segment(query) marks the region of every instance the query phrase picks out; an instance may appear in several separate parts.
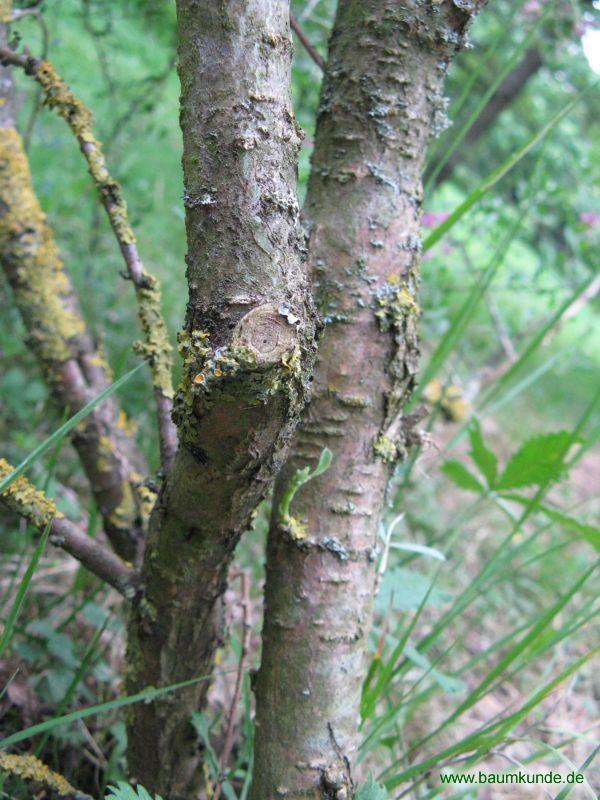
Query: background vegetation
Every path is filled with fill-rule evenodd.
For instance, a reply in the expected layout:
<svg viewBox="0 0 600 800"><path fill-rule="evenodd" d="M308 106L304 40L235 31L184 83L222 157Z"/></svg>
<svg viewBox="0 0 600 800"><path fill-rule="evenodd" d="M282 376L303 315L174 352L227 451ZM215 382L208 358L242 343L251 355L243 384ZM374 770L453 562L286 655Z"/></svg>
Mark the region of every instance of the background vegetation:
<svg viewBox="0 0 600 800"><path fill-rule="evenodd" d="M382 529L381 587L363 704L363 764L394 797L509 797L509 790L442 786L436 771L459 771L481 763L484 770L586 768L581 797L595 797L600 786L593 762L598 743L593 651L597 638L597 579L600 410L597 253L600 242L600 100L581 38L590 50L600 13L592 2L491 3L474 26L473 47L459 58L447 84L449 128L440 113L440 136L432 145L425 204L422 303L423 379L414 406L427 405L431 446L415 454L397 471ZM145 262L162 281L166 315L174 339L187 301L173 4L159 0L116 3L109 0L55 0L13 26L37 54L45 51L92 110L114 174L122 181ZM0 725L3 738L64 713L118 698L122 692L123 612L118 597L57 552L42 551L30 583L27 571L36 547L32 533L6 514L1 517L0 606L9 631L0 654ZM76 147L61 121L37 107L36 87L19 75L19 118L27 137L36 187L80 295L89 326L101 337L116 377L137 363L130 346L137 326L131 288L119 278L119 255ZM17 464L63 421L48 401L7 286L0 281L1 438L5 458ZM25 738L16 747L34 753L96 797L126 776L123 712L117 709ZM268 510L261 507L253 532L242 541L235 568L251 577L250 604L243 603L238 580L230 588L230 644L223 652L208 714L194 720L216 781L235 677L228 669L240 660L243 615L253 625L247 667L257 666L263 546ZM86 516L94 534L96 514L66 439L28 473L74 520ZM296 113L306 132L300 172L302 193L307 179L320 76L316 63L297 45L293 78ZM252 758L251 694L247 675L235 725L237 742L222 792L228 797L246 797ZM476 140L466 134L503 79L535 47L542 62L509 105ZM140 444L154 460L148 375L140 370L119 392L123 404L138 426ZM294 1L294 12L323 55L335 3L331 0ZM13 778L2 787L7 797L30 797ZM18 618L12 619L21 586L28 589ZM385 797L373 784L363 797ZM455 166L444 181L443 159Z"/></svg>

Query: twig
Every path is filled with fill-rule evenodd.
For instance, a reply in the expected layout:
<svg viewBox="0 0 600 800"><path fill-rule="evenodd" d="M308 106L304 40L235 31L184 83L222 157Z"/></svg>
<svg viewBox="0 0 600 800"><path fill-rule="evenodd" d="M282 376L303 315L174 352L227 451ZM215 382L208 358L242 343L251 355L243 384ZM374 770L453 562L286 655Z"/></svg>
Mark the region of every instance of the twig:
<svg viewBox="0 0 600 800"><path fill-rule="evenodd" d="M126 597L133 599L137 591L139 581L137 571L125 563L114 553L81 531L70 521L57 511L55 504L42 492L37 489L22 475L10 485L0 496L3 503L10 509L24 518L41 531L50 523L50 532L49 539L52 544L63 549L75 558L84 566ZM13 467L4 459L0 459L0 478L4 478L13 471Z"/></svg>
<svg viewBox="0 0 600 800"><path fill-rule="evenodd" d="M41 105L42 87L38 85L33 98L31 111L24 128L23 137L24 145L26 152L29 148L34 127ZM33 15L33 16L40 28L42 36L42 59L46 59L49 48L49 32L48 27L42 14L37 6L21 11L22 15ZM19 11L15 11L13 15L13 20L18 18Z"/></svg>
<svg viewBox="0 0 600 800"><path fill-rule="evenodd" d="M236 678L235 688L229 712L225 742L220 760L220 776L214 790L213 800L220 800L222 784L226 776L226 769L233 745L233 730L236 710L240 700L246 663L250 650L251 627L250 618L249 576L243 572L239 574L242 586L242 595L241 604L243 616L243 625L242 648Z"/></svg>
<svg viewBox="0 0 600 800"><path fill-rule="evenodd" d="M290 21L291 27L294 32L307 52L323 73L326 68L326 64L325 60L312 44L310 40L297 19L290 11Z"/></svg>
<svg viewBox="0 0 600 800"><path fill-rule="evenodd" d="M99 143L92 133L92 114L71 91L50 62L19 54L6 47L0 47L0 62L20 67L40 84L44 92L46 105L54 109L67 123L76 137L83 153L116 237L127 268L127 275L133 282L138 303L138 314L144 335L144 342L136 342L134 347L150 365L156 402L162 467L166 473L170 470L177 445L177 432L171 417L173 392L171 347L161 307L160 287L157 279L146 271L138 251L135 237L128 218L126 205L120 185L110 175Z"/></svg>

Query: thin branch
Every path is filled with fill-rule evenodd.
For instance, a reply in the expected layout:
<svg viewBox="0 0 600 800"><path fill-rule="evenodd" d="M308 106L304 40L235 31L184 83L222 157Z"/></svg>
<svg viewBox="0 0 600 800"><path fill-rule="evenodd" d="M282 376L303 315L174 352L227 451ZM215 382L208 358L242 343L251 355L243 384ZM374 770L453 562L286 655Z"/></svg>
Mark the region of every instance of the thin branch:
<svg viewBox="0 0 600 800"><path fill-rule="evenodd" d="M0 265L13 291L13 296L27 332L26 343L37 359L53 398L61 408L72 414L80 410L109 387L113 380L108 364L87 330L70 277L61 259L52 230L48 224L33 187L29 165L22 140L14 126L10 100L11 83L9 75L0 88L5 104L1 106L0 137L0 205L3 210L0 220ZM140 512L145 506L144 490L140 487L141 475L146 472L144 462L116 398L112 397L93 411L73 433L73 441L102 517L105 531L115 551L129 562L141 556L144 543L143 516Z"/></svg>
<svg viewBox="0 0 600 800"><path fill-rule="evenodd" d="M243 627L242 648L237 672L235 688L229 711L225 742L220 760L220 776L214 791L213 800L220 800L222 785L226 777L226 770L233 746L233 733L236 711L240 700L247 659L250 652L250 641L251 637L249 579L247 574L243 572L239 574L242 586L242 596L241 600Z"/></svg>
<svg viewBox="0 0 600 800"><path fill-rule="evenodd" d="M138 303L138 313L145 341L135 343L135 349L149 362L156 401L162 466L165 472L170 471L177 444L177 432L171 417L173 392L171 347L161 307L160 287L157 279L146 271L138 251L135 237L128 218L126 205L120 185L110 175L99 143L92 133L92 114L71 91L50 62L19 54L5 47L0 47L0 62L22 68L40 84L44 92L46 105L54 109L67 123L76 137L83 153L116 237L127 268L127 277L133 281Z"/></svg>
<svg viewBox="0 0 600 800"><path fill-rule="evenodd" d="M114 553L82 532L71 522L58 511L53 501L31 484L25 477L21 476L8 487L0 496L3 504L40 530L51 524L49 540L52 544L65 550L89 570L129 599L133 598L137 592L139 581L138 572L124 562ZM4 459L0 459L0 479L12 473L13 467Z"/></svg>
<svg viewBox="0 0 600 800"><path fill-rule="evenodd" d="M313 45L294 14L290 11L290 23L292 29L309 55L322 71L323 73L326 68L326 64L325 60Z"/></svg>
<svg viewBox="0 0 600 800"><path fill-rule="evenodd" d="M0 753L0 770L9 775L14 775L25 781L40 784L57 796L65 800L94 800L91 796L78 791L60 774L51 770L41 761L33 755L23 755Z"/></svg>

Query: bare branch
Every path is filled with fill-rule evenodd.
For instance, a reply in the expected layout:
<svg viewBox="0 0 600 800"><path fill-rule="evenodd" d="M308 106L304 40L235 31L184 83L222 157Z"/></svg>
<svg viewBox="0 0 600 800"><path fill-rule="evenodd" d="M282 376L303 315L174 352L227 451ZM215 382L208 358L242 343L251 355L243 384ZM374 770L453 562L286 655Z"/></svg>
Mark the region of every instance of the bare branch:
<svg viewBox="0 0 600 800"><path fill-rule="evenodd" d="M61 260L54 236L36 196L22 140L14 126L14 111L12 105L12 82L9 70L1 69L0 94L4 101L0 108L0 264L14 293L14 299L27 331L26 343L37 358L53 397L61 407L75 413L105 390L113 381L110 367L87 331L70 278ZM141 509L146 506L143 487L139 486L146 469L129 424L114 396L93 411L73 433L73 441L90 484L94 498L102 515L106 533L118 555L132 561L142 554L144 539Z"/></svg>
<svg viewBox="0 0 600 800"><path fill-rule="evenodd" d="M292 29L307 52L323 73L325 71L326 65L325 59L321 55L312 44L310 40L297 19L294 14L290 11L290 24Z"/></svg>
<svg viewBox="0 0 600 800"><path fill-rule="evenodd" d="M38 60L27 55L18 54L6 47L0 47L0 62L22 68L38 82L43 89L46 105L54 109L68 124L78 141L108 216L126 265L128 277L133 281L138 303L138 313L145 341L136 343L136 349L150 364L156 401L162 464L166 473L170 470L177 445L177 433L171 418L173 392L171 347L165 322L162 314L159 281L145 269L138 251L135 237L128 218L126 205L120 185L110 175L100 146L92 132L92 114L71 91L50 62Z"/></svg>
<svg viewBox="0 0 600 800"><path fill-rule="evenodd" d="M116 555L95 540L83 533L58 510L53 501L36 488L22 475L10 485L0 496L3 504L40 530L51 524L49 539L51 543L69 553L91 572L95 574L126 597L131 599L135 596L139 583L139 576L136 570L129 566ZM0 479L9 476L13 471L13 467L4 459L0 459Z"/></svg>

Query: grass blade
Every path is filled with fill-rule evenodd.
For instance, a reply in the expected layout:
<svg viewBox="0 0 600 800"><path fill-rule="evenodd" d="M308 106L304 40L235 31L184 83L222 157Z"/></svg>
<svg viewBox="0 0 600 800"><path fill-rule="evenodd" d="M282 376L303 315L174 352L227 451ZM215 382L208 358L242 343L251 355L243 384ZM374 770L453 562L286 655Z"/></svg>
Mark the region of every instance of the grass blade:
<svg viewBox="0 0 600 800"><path fill-rule="evenodd" d="M0 483L0 494L33 465L41 456L54 446L82 420L87 416L107 397L115 392L145 366L143 362L121 377L81 409L37 447L7 476Z"/></svg>
<svg viewBox="0 0 600 800"><path fill-rule="evenodd" d="M212 679L213 675L205 675L165 687L159 688L151 688L132 695L89 707L44 721L8 736L0 741L0 748L5 748L9 746L82 719L126 707L142 701L151 701L171 692L191 686L199 682ZM228 671L235 672L237 668Z"/></svg>
<svg viewBox="0 0 600 800"><path fill-rule="evenodd" d="M488 176L450 215L445 221L435 228L423 244L423 253L430 249L466 214L503 178L533 149L545 138L548 134L580 101L594 86L587 88L581 92L572 100L568 103L523 145Z"/></svg>
<svg viewBox="0 0 600 800"><path fill-rule="evenodd" d="M0 638L0 658L6 646L10 641L27 592L35 571L45 547L49 534L51 526L51 521L46 527L35 550L32 558L22 580L4 626L2 634Z"/></svg>

